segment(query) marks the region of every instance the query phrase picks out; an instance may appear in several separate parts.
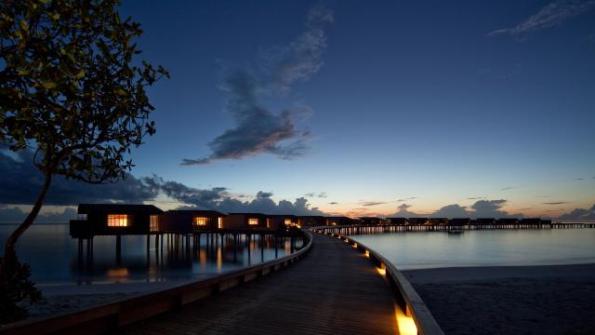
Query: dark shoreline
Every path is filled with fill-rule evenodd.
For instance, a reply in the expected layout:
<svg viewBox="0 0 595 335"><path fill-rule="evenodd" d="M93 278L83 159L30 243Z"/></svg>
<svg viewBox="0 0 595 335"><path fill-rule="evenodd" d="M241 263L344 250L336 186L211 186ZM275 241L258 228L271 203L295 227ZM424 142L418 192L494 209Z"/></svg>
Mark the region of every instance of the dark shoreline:
<svg viewBox="0 0 595 335"><path fill-rule="evenodd" d="M446 268L402 271L408 278L427 305L446 334L594 334L595 327L595 263L574 265L528 266L474 267Z"/></svg>

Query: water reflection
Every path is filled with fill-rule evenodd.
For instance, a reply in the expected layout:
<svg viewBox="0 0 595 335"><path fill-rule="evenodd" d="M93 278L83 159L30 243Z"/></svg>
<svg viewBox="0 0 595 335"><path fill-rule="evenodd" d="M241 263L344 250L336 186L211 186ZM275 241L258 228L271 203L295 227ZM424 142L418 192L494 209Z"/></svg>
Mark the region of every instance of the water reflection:
<svg viewBox="0 0 595 335"><path fill-rule="evenodd" d="M450 234L442 232L404 232L351 236L356 240L377 251L402 270L412 269L469 266L514 266L595 263L595 229L573 229L490 230L467 231L459 234Z"/></svg>
<svg viewBox="0 0 595 335"><path fill-rule="evenodd" d="M70 238L67 225L35 225L27 231L18 244L17 249L20 258L31 265L33 280L39 283L68 283L87 284L113 282L148 282L184 279L204 278L228 271L238 269L284 256L303 246L303 241L297 238L253 235L211 235L201 234L200 238L186 238L164 235L159 239L152 235L148 242L146 236L122 236L118 244L116 236L96 236L91 243ZM15 225L0 225L0 246Z"/></svg>

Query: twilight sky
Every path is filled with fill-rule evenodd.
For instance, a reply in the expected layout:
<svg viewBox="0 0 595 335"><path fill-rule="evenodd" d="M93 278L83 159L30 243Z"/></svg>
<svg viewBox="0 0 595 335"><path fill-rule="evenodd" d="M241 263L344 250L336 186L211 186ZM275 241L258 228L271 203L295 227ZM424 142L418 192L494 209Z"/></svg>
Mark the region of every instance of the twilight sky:
<svg viewBox="0 0 595 335"><path fill-rule="evenodd" d="M432 213L442 208L444 216L456 216L488 209L512 214L556 216L576 208L591 208L595 202L595 1L374 1L256 1L127 1L120 12L142 23L145 33L139 43L144 58L168 68L172 79L160 83L150 90L158 132L132 155L136 165L131 178L151 177L155 202L165 209L185 205L218 204L235 199L238 203L289 200L291 206L316 207L323 212L356 215Z"/></svg>

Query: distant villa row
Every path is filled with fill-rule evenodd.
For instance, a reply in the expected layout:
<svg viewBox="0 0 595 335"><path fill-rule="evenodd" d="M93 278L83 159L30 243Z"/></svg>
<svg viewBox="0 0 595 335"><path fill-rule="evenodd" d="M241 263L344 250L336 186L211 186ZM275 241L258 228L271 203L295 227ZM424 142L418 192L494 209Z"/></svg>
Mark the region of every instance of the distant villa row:
<svg viewBox="0 0 595 335"><path fill-rule="evenodd" d="M79 204L78 209L79 218L70 222L70 232L73 237L84 237L92 235L113 235L167 233L183 234L220 231L271 231L313 226L376 225L449 226L460 227L469 225L480 226L506 226L517 225L526 226L549 225L552 221L536 218L525 219L507 218L480 218L476 219L466 218L459 218L449 219L445 218L361 217L356 219L344 216L307 216L285 215L271 215L260 213L227 213L211 210L174 210L164 211L153 205L127 204Z"/></svg>

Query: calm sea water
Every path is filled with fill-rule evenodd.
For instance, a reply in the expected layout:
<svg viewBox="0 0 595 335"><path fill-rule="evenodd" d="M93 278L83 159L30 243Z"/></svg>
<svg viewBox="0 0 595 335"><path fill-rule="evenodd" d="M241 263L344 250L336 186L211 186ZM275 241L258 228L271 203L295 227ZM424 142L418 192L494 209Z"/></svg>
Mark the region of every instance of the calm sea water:
<svg viewBox="0 0 595 335"><path fill-rule="evenodd" d="M265 240L263 249L258 240L252 240L250 244L245 241L235 248L231 240L226 241L223 246L207 248L205 236L202 237L201 248L188 254L181 251L175 252L165 244L162 256L157 260L153 236L151 240L150 258L146 252L146 236L122 236L122 255L119 263L116 258L114 236L95 236L93 258L90 263L84 256L82 260L78 257L78 242L69 236L68 224L43 225L39 224L31 227L18 242L17 251L20 260L26 262L31 266L33 280L41 284L92 284L116 282L147 282L203 278L281 257L291 252L289 239L282 239L276 249L272 240ZM15 227L14 225L0 225L0 247L2 247L6 238Z"/></svg>
<svg viewBox="0 0 595 335"><path fill-rule="evenodd" d="M352 236L357 240L380 253L401 270L446 267L545 265L595 263L595 229L543 229L541 230L494 230L466 231L461 234L448 234L444 232L420 232L392 233Z"/></svg>

